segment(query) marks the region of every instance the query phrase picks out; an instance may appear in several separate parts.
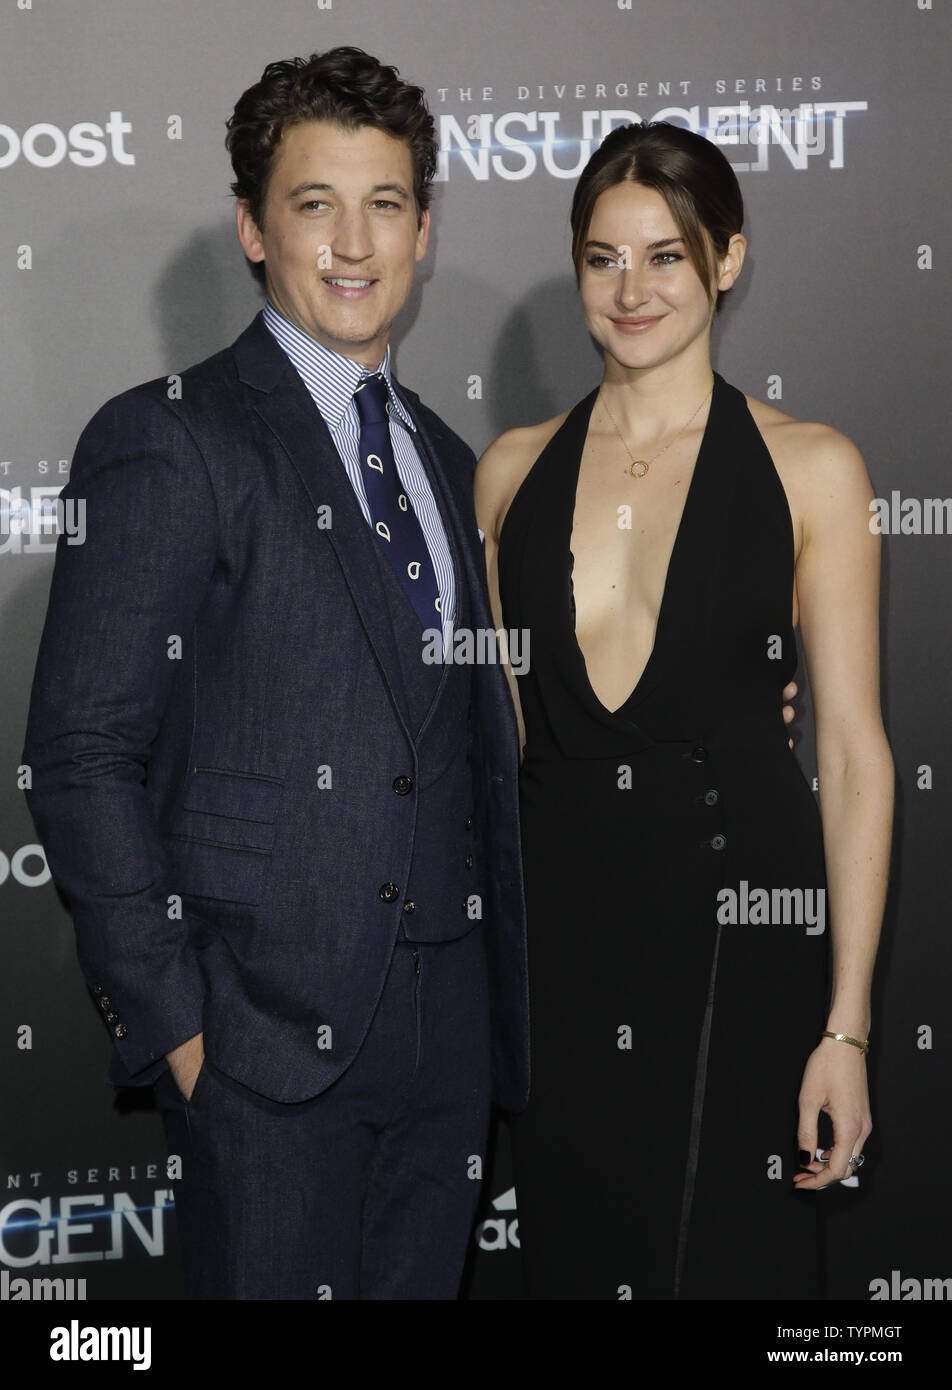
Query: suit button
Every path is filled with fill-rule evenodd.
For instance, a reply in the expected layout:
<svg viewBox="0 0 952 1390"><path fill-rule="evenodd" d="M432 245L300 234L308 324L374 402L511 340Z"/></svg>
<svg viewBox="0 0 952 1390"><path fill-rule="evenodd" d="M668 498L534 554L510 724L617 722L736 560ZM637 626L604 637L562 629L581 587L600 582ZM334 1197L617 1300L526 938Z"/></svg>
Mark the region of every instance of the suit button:
<svg viewBox="0 0 952 1390"><path fill-rule="evenodd" d="M462 911L468 915L469 909L469 902L468 898L463 898L461 905Z"/></svg>
<svg viewBox="0 0 952 1390"><path fill-rule="evenodd" d="M693 750L691 756L694 761L698 763L704 763L709 757L708 751L703 745L697 745Z"/></svg>
<svg viewBox="0 0 952 1390"><path fill-rule="evenodd" d="M710 843L712 849L716 851L721 851L726 847L727 841L726 837L722 834L717 834L712 839Z"/></svg>
<svg viewBox="0 0 952 1390"><path fill-rule="evenodd" d="M390 903L396 900L399 894L399 888L394 882L386 882L379 889L379 897L384 901Z"/></svg>
<svg viewBox="0 0 952 1390"><path fill-rule="evenodd" d="M465 858L465 867L470 870L473 866L473 858L472 854L467 854Z"/></svg>
<svg viewBox="0 0 952 1390"><path fill-rule="evenodd" d="M412 900L406 900L403 906L403 912L408 915L412 915L416 909L416 903Z"/></svg>
<svg viewBox="0 0 952 1390"><path fill-rule="evenodd" d="M465 822L464 829L468 831L472 830L473 824L473 820L472 816L468 816Z"/></svg>
<svg viewBox="0 0 952 1390"><path fill-rule="evenodd" d="M711 806L715 805L719 800L719 792L715 789L709 789L704 796L704 801L706 805Z"/></svg>
<svg viewBox="0 0 952 1390"><path fill-rule="evenodd" d="M101 1008L106 1012L111 1006L111 999L106 995L102 995L98 1001Z"/></svg>
<svg viewBox="0 0 952 1390"><path fill-rule="evenodd" d="M115 1026L114 1032L116 1037L121 1040L127 1036L127 1029L125 1025L120 1023Z"/></svg>
<svg viewBox="0 0 952 1390"><path fill-rule="evenodd" d="M413 785L412 779L404 775L399 775L393 781L392 786L395 793L401 796L407 795L411 790Z"/></svg>

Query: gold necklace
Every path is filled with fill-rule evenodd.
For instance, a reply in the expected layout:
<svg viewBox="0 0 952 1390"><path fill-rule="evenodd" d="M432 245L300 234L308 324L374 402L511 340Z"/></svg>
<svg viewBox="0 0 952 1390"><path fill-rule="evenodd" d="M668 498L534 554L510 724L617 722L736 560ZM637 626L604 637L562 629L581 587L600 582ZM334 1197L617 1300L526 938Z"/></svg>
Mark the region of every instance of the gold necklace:
<svg viewBox="0 0 952 1390"><path fill-rule="evenodd" d="M713 380L711 389L693 412L682 428L666 445L648 460L634 458L608 406L607 401L603 398L603 403L610 420L630 459L629 472L632 477L639 478L644 477L649 470L649 466L680 438L713 393L714 385Z"/></svg>

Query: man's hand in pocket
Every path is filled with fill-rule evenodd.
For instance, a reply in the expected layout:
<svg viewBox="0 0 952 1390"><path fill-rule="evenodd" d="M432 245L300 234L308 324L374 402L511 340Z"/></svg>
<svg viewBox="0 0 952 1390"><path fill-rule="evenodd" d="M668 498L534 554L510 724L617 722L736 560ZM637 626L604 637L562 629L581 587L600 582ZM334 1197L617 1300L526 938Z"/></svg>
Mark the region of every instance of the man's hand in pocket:
<svg viewBox="0 0 952 1390"><path fill-rule="evenodd" d="M175 1083L186 1101L190 1100L204 1057L203 1034L199 1033L166 1054Z"/></svg>

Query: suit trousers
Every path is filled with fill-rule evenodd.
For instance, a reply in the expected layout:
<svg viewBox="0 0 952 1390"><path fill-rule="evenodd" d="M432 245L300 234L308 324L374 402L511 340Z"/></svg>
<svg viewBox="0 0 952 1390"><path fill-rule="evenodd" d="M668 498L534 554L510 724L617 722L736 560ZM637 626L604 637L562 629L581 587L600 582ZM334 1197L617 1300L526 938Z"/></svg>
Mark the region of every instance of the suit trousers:
<svg viewBox="0 0 952 1390"><path fill-rule="evenodd" d="M368 1032L353 1063L333 1085L312 1100L290 1105L265 1099L221 1073L207 1057L187 1102L167 1070L156 1082L156 1096L165 1124L170 1153L181 1156L181 1178L175 1185L176 1219L188 1298L197 1299L336 1299L451 1300L457 1297L474 1218L487 1139L491 1082L488 992L483 932L477 927L461 940L433 943L396 942L386 982Z"/></svg>

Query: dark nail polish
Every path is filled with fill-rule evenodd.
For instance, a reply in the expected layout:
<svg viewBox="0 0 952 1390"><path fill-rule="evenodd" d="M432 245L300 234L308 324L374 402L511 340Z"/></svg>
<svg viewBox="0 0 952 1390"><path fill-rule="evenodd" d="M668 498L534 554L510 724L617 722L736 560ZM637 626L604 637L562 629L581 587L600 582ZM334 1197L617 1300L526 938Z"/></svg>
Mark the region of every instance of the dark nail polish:
<svg viewBox="0 0 952 1390"><path fill-rule="evenodd" d="M810 1155L808 1151L800 1149L798 1155L801 1166L806 1166L810 1161Z"/></svg>

